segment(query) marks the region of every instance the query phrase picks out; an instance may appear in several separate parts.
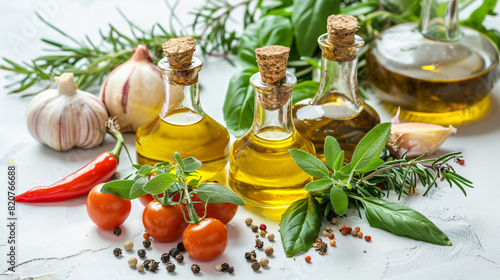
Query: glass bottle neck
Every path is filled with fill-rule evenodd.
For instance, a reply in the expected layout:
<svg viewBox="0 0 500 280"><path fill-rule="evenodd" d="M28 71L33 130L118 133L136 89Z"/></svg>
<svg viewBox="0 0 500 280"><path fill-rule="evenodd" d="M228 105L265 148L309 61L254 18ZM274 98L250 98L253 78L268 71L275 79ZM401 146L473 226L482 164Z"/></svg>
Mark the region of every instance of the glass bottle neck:
<svg viewBox="0 0 500 280"><path fill-rule="evenodd" d="M292 118L292 90L296 83L296 79L294 75L287 72L286 79L278 84L269 84L265 83L261 80L260 73L254 74L249 81L255 90L255 110L254 121L251 129L254 134L263 139L268 140L281 140L290 137L294 130Z"/></svg>
<svg viewBox="0 0 500 280"><path fill-rule="evenodd" d="M458 0L421 0L421 13L419 25L419 30L421 34L430 39L442 41L458 41L463 35L460 29L458 14Z"/></svg>
<svg viewBox="0 0 500 280"><path fill-rule="evenodd" d="M325 113L332 118L349 118L361 112L363 108L363 104L357 92L357 56L365 42L357 34L353 45L344 47L337 47L328 42L327 33L317 39L322 50L321 72L319 86L315 96L312 101L312 105L323 105L334 106ZM337 55L341 52L342 56Z"/></svg>

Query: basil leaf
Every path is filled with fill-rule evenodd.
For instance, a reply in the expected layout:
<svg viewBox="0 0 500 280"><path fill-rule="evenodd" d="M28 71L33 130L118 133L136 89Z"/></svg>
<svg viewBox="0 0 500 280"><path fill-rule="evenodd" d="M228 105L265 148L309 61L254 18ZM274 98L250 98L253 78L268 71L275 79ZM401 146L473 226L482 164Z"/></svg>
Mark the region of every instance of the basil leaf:
<svg viewBox="0 0 500 280"><path fill-rule="evenodd" d="M145 175L149 175L150 173L154 168L154 167L148 165L144 165L142 166L141 166L138 172L138 174L143 176Z"/></svg>
<svg viewBox="0 0 500 280"><path fill-rule="evenodd" d="M282 216L280 223L280 233L284 249L287 257L290 257L295 255L301 251L308 251L311 247L317 237L321 224L321 208L317 200L310 194L309 197L302 199L296 201L290 205Z"/></svg>
<svg viewBox="0 0 500 280"><path fill-rule="evenodd" d="M314 97L318 88L319 84L318 82L314 81L306 81L299 83L294 87L292 96L292 100L293 104L305 99Z"/></svg>
<svg viewBox="0 0 500 280"><path fill-rule="evenodd" d="M245 67L257 67L255 52L256 48L272 45L280 45L290 47L293 39L292 24L288 18L280 16L271 15L261 18L254 22L247 25L239 41L239 46L237 54L239 62Z"/></svg>
<svg viewBox="0 0 500 280"><path fill-rule="evenodd" d="M319 159L312 155L304 151L295 149L290 149L289 152L294 160L301 169L307 173L315 177L324 178L329 178L329 173L328 169Z"/></svg>
<svg viewBox="0 0 500 280"><path fill-rule="evenodd" d="M159 194L163 193L166 189L168 189L171 184L176 180L176 176L173 174L169 173L165 173L154 177L146 183L146 184L143 188L143 190L149 193L154 194Z"/></svg>
<svg viewBox="0 0 500 280"><path fill-rule="evenodd" d="M381 165L385 163L385 161L379 158L372 158L369 162L368 164L367 164L363 167L357 170L357 172L361 173L373 170L377 168Z"/></svg>
<svg viewBox="0 0 500 280"><path fill-rule="evenodd" d="M184 172L188 172L187 173L196 171L198 169L202 166L202 163L200 161L193 157L188 157L183 160L184 162Z"/></svg>
<svg viewBox="0 0 500 280"><path fill-rule="evenodd" d="M254 91L249 82L251 76L260 70L257 68L253 68L249 69L246 69L232 76L230 81L223 108L223 114L226 127L230 133L236 136L240 136L246 132L252 126L254 115Z"/></svg>
<svg viewBox="0 0 500 280"><path fill-rule="evenodd" d="M222 202L232 203L240 206L244 206L245 202L233 191L221 185L213 183L201 183L197 189L197 193L201 200L206 201L209 199L211 203L224 203Z"/></svg>
<svg viewBox="0 0 500 280"><path fill-rule="evenodd" d="M424 216L418 212L408 207L399 204L388 202L379 198L361 198L353 195L352 197L361 201L365 208L365 216L371 226L389 231L397 235L408 237L413 239L427 242L439 245L443 245L452 246L451 242L448 238L437 226Z"/></svg>
<svg viewBox="0 0 500 280"><path fill-rule="evenodd" d="M391 123L386 122L378 125L373 128L365 135L357 145L353 154L351 162L352 166L354 170L358 170L368 164L372 158L378 158L387 143L390 134L391 128Z"/></svg>
<svg viewBox="0 0 500 280"><path fill-rule="evenodd" d="M341 0L301 0L299 1L294 1L293 6L293 12L292 19L294 30L295 41L300 55L309 57L313 55L317 48L317 38L322 34L327 32L327 17L333 14L339 14Z"/></svg>
<svg viewBox="0 0 500 280"><path fill-rule="evenodd" d="M146 184L148 181L148 177L146 176L141 176L140 178L136 180L134 184L131 186L130 191L130 196L133 200L133 198L137 198L147 194L143 189Z"/></svg>
<svg viewBox="0 0 500 280"><path fill-rule="evenodd" d="M333 183L330 179L326 178L322 179L320 179L312 181L307 184L306 183L305 190L308 191L320 191L328 188L333 185Z"/></svg>
<svg viewBox="0 0 500 280"><path fill-rule="evenodd" d="M342 150L338 142L335 138L331 136L327 136L325 140L324 148L324 152L325 160L326 164L329 168L334 170L335 164Z"/></svg>
<svg viewBox="0 0 500 280"><path fill-rule="evenodd" d="M320 60L316 60L312 58L305 56L301 56L300 59L301 60L306 62L318 69L321 69Z"/></svg>
<svg viewBox="0 0 500 280"><path fill-rule="evenodd" d="M136 182L133 180L116 180L104 184L102 188L101 187L101 192L106 193L112 194L126 200L130 200L134 199L130 197L130 192L132 185Z"/></svg>
<svg viewBox="0 0 500 280"><path fill-rule="evenodd" d="M335 186L330 189L330 201L333 208L335 212L339 215L344 215L347 209L348 205L348 198L344 190L340 187Z"/></svg>
<svg viewBox="0 0 500 280"><path fill-rule="evenodd" d="M355 16L364 15L369 14L377 10L380 6L379 0L370 0L372 1L364 2L354 3L342 8L340 13ZM407 0L405 0L406 3Z"/></svg>

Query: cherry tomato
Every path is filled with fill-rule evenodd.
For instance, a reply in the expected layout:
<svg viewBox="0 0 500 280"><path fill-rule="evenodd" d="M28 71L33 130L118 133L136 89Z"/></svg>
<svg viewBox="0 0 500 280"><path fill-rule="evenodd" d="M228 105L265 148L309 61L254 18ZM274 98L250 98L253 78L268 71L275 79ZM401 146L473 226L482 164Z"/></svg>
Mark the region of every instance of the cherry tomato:
<svg viewBox="0 0 500 280"><path fill-rule="evenodd" d="M238 209L238 205L230 203L208 203L207 210L207 217L215 218L226 224L232 220L236 214ZM195 209L197 214L201 217L203 217L205 210L205 203L192 203ZM191 200L198 202L203 202L196 193Z"/></svg>
<svg viewBox="0 0 500 280"><path fill-rule="evenodd" d="M206 218L196 224L190 225L185 229L183 236L183 243L185 248L189 255L199 260L207 261L215 259L225 251L228 242L227 237L227 230L225 225L219 220L212 218Z"/></svg>
<svg viewBox="0 0 500 280"><path fill-rule="evenodd" d="M164 242L167 242L175 240L180 237L182 231L186 228L187 224L183 217L181 208L179 205L171 206L173 205L166 206L155 200L153 200L145 207L142 218L144 227L148 234L156 240Z"/></svg>
<svg viewBox="0 0 500 280"><path fill-rule="evenodd" d="M86 203L86 207L88 215L93 222L98 226L105 229L112 229L123 224L130 214L131 208L131 202L120 198L114 195L106 193L102 193L100 190L104 184L98 184L89 192Z"/></svg>

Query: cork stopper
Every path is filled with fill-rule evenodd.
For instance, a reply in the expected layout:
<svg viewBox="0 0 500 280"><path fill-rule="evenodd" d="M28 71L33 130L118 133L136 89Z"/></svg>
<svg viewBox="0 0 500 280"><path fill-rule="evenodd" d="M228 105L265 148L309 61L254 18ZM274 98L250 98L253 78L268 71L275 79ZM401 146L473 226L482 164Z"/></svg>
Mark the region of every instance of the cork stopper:
<svg viewBox="0 0 500 280"><path fill-rule="evenodd" d="M282 80L286 78L287 61L289 56L290 48L282 46L274 45L276 46L268 46L259 48L255 50L258 65L261 76L262 81L266 83L273 84Z"/></svg>
<svg viewBox="0 0 500 280"><path fill-rule="evenodd" d="M178 38L174 38L170 39L162 45L164 51L171 67L176 68L183 68L188 67L191 65L193 54L195 50L195 40L191 37L182 37Z"/></svg>
<svg viewBox="0 0 500 280"><path fill-rule="evenodd" d="M358 21L355 17L348 15L338 14L340 15L333 15L329 16L327 21L328 39L329 42L337 46L345 46L352 45L355 40L355 36L357 29L358 25Z"/></svg>

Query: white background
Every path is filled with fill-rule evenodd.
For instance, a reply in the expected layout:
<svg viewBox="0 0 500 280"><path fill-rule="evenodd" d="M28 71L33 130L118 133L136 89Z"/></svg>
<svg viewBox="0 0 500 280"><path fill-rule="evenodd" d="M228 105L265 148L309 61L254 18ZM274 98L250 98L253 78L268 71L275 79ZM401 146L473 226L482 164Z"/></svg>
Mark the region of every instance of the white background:
<svg viewBox="0 0 500 280"><path fill-rule="evenodd" d="M278 236L278 222L262 216L256 210L240 208L237 217L228 224L229 245L224 255L212 262L200 262L187 257L184 265L177 265L176 277L194 277L189 268L193 262L200 264L203 278L288 279L324 278L369 279L500 279L500 208L498 201L500 194L499 174L500 158L500 89L497 85L492 100L492 113L480 122L459 128L458 133L447 140L439 152L463 151L466 163L465 167L457 167L458 172L474 182L475 186L465 198L458 189L450 189L444 184L426 198L417 195L401 202L423 213L439 226L454 244L450 247L442 247L404 238L370 227L353 212L340 222L352 227L360 226L364 233L372 236L372 243L336 233L337 247L329 249L325 257L311 250L312 261L309 265L304 262L304 255L298 255L296 259L285 257L279 239L274 244L264 243L275 247L275 256L270 259L270 267L255 274L242 255L253 248L255 236L244 224L245 217L253 217L257 223L265 222L270 230ZM118 247L126 240L133 240L137 248L141 247L143 229L141 221L143 205L133 200L132 211L120 237L98 228L88 219L85 209L85 196L65 202L36 205L18 204L17 255L17 270L22 277L48 274L50 279L135 279L142 277L158 279L169 276L163 265L156 274L148 272L143 276L128 267L126 259L134 254L124 252L124 258L118 259L112 255L113 248ZM125 31L127 26L116 10L116 6L142 27L148 28L157 21L166 27L169 20L169 12L164 2L159 0L143 1L76 1L36 0L12 1L0 0L0 55L18 61L31 59L43 53L40 38L64 40L61 36L35 19L34 11L47 14L49 21L77 38L82 39L86 33L92 38L98 38L98 27L107 30L108 21ZM0 184L5 187L8 161L14 159L18 172L18 194L34 186L50 184L79 168L99 154L114 147L114 141L108 136L103 147L60 153L38 143L28 133L25 119L26 107L31 99L7 94L3 87L9 81L0 72ZM222 105L230 77L238 70L223 60L211 57L204 59L204 67L200 75L202 105L207 113L223 124ZM6 188L0 188L0 279L7 269ZM189 12L202 1L185 0L180 4L179 16L186 23L192 21ZM158 260L160 255L176 244L153 242L153 249L148 251L148 257ZM214 271L214 264L227 261L236 268L233 276ZM373 96L369 102L378 110L384 122L391 118ZM124 175L131 171L123 152L118 172ZM135 154L133 134L125 137L129 148ZM489 26L500 26L500 18L488 18ZM258 258L265 255L258 250Z"/></svg>

